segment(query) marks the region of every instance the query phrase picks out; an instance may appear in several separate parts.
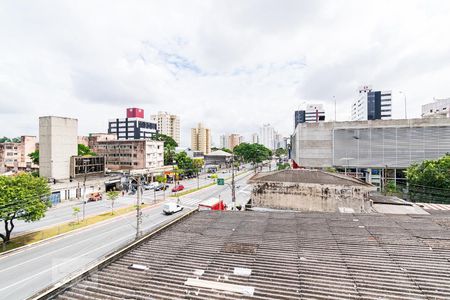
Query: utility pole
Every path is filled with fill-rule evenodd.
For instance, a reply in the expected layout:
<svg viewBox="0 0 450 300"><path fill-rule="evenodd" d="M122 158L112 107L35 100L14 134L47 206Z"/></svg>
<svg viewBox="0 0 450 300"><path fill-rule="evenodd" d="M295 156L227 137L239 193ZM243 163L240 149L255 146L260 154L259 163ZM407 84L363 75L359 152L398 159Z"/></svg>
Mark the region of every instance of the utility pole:
<svg viewBox="0 0 450 300"><path fill-rule="evenodd" d="M86 185L87 169L86 162L87 164L87 159L83 159L84 171L84 177L83 190L84 188L83 195L83 214L82 219L84 222L85 218L85 214L86 198Z"/></svg>
<svg viewBox="0 0 450 300"><path fill-rule="evenodd" d="M142 221L141 210L140 211L141 199L141 176L139 175L137 182L137 196L136 215L136 239L139 238L140 234L140 225Z"/></svg>
<svg viewBox="0 0 450 300"><path fill-rule="evenodd" d="M234 211L236 199L235 188L235 182L234 165L234 152L233 150L232 157L232 178L231 182L232 190L232 208Z"/></svg>

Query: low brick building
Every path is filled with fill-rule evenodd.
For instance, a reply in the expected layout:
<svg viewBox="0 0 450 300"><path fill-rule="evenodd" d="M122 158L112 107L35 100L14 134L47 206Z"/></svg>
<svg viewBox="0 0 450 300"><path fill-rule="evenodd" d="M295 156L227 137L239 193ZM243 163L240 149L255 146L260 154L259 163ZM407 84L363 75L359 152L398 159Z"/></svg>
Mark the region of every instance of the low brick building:
<svg viewBox="0 0 450 300"><path fill-rule="evenodd" d="M302 170L286 170L267 173L261 173L252 177L249 182L254 184L251 200L252 206L276 209L286 209L302 211L339 212L367 212L371 210L371 205L369 197L369 192L377 189L374 186L349 177L317 170Z"/></svg>

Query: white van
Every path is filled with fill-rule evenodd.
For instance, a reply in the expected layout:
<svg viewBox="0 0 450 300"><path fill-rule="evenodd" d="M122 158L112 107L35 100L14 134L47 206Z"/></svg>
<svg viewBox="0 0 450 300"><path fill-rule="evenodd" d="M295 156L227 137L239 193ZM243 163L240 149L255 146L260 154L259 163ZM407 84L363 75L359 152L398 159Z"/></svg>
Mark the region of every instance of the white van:
<svg viewBox="0 0 450 300"><path fill-rule="evenodd" d="M183 210L183 207L175 203L168 203L163 206L163 213L167 215L172 215L170 214L176 213Z"/></svg>

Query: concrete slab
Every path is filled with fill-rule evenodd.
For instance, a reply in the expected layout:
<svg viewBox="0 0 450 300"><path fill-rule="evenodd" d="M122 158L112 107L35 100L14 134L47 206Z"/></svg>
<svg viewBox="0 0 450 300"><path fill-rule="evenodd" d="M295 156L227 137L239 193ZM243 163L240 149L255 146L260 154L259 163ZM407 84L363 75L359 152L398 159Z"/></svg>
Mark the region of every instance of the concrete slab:
<svg viewBox="0 0 450 300"><path fill-rule="evenodd" d="M402 205L382 204L373 204L373 208L376 212L386 214L395 214L416 215L428 215L430 214L418 206L416 205L411 206L407 205Z"/></svg>

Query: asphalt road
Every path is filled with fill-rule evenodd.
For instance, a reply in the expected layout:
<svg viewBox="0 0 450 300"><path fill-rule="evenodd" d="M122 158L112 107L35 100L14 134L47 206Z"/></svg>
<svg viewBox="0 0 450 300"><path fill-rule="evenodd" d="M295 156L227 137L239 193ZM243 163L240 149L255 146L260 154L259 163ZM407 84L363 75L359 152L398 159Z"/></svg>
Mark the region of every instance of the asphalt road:
<svg viewBox="0 0 450 300"><path fill-rule="evenodd" d="M65 202L51 208L46 212L46 216L40 220L35 222L26 222L19 220L14 221L15 227L12 233L12 237L58 224L69 222L74 220L73 207L78 207L81 209L80 216L81 219L83 206L82 201L76 200ZM85 211L86 217L96 215L98 215L111 210L111 202L105 199L97 202L88 202L85 206ZM142 199L144 203L151 204L156 200L168 199L170 195L175 195L171 191L174 185L170 183L170 187L166 190L164 196L164 191L155 192L152 190L144 190ZM186 190L203 186L213 182L212 179L207 178L207 175L200 175L199 180L195 179L181 180L180 184L184 185ZM124 195L126 196L121 196L114 202L114 208L117 209L130 206L136 204L136 195ZM221 177L226 178L232 175L228 170L227 172L217 174ZM4 234L4 228L0 228L0 232Z"/></svg>
<svg viewBox="0 0 450 300"><path fill-rule="evenodd" d="M124 216L64 236L17 251L5 256L0 256L0 299L23 299L31 296L40 290L62 279L72 273L116 250L132 241L135 237L135 218L134 213L128 216ZM220 186L216 185L179 198L185 208L182 213L186 213L195 208L198 203L206 199L220 196L226 203L231 203L231 191L229 185ZM180 213L169 216L162 215L161 205L169 201L176 202L175 197L143 211L143 222L141 226L142 230L147 232L181 215ZM238 203L242 203L249 198L250 187L246 183L252 172L239 177L235 182L239 187L236 194Z"/></svg>

